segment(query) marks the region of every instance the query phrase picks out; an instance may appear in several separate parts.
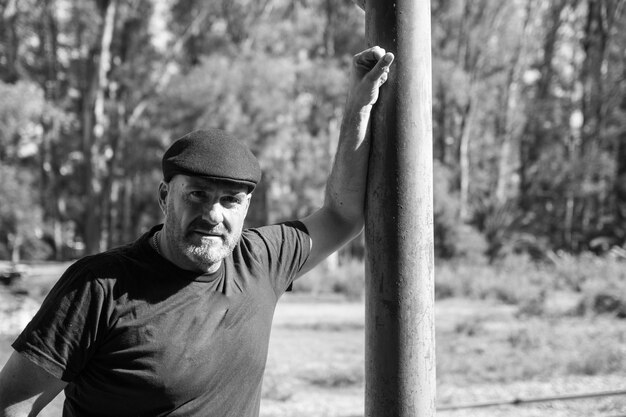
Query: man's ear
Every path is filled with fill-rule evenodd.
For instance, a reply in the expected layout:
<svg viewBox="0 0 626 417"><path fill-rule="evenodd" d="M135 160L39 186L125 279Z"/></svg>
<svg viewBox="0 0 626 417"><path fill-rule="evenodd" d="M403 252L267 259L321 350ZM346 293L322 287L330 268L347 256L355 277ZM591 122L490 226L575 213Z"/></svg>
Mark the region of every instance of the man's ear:
<svg viewBox="0 0 626 417"><path fill-rule="evenodd" d="M163 181L161 181L159 185L158 194L158 199L159 205L163 213L166 214L166 206L167 208L166 202L168 191L168 184Z"/></svg>
<svg viewBox="0 0 626 417"><path fill-rule="evenodd" d="M250 204L252 197L252 193L248 193L246 196L245 201L246 206L245 207L245 215L247 215L248 210L250 206Z"/></svg>

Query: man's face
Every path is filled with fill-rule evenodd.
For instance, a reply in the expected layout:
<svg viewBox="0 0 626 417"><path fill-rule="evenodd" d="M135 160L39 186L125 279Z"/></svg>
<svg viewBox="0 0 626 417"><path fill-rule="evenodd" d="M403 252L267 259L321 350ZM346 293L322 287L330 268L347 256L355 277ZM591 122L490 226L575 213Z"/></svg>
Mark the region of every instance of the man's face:
<svg viewBox="0 0 626 417"><path fill-rule="evenodd" d="M240 238L251 195L245 186L227 182L220 182L199 177L175 175L168 184L162 183L160 187L160 203L165 213L165 221L164 230L166 235L168 248L176 263L190 269L209 270L230 254Z"/></svg>

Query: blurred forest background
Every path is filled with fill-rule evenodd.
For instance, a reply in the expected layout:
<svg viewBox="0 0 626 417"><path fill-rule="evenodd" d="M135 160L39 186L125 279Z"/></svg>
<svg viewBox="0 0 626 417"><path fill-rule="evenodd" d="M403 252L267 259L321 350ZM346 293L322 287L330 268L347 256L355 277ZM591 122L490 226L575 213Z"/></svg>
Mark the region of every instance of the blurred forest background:
<svg viewBox="0 0 626 417"><path fill-rule="evenodd" d="M253 226L306 215L322 202L323 187L337 140L351 56L366 47L363 12L349 0L89 0L0 0L0 260L67 260L130 241L161 219L156 199L162 150L173 140L191 130L209 126L227 129L246 139L263 166L263 185L256 190L249 221ZM493 262L513 253L524 253L536 260L558 253L610 253L625 258L626 222L626 6L623 0L432 0L433 102L436 246L438 259L478 256ZM343 250L341 260L363 255L362 240Z"/></svg>

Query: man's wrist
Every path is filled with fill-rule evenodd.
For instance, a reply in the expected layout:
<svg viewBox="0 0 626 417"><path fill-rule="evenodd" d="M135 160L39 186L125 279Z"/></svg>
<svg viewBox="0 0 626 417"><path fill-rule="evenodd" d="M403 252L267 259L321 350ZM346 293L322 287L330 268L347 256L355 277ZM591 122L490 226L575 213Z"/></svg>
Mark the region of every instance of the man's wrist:
<svg viewBox="0 0 626 417"><path fill-rule="evenodd" d="M345 111L345 115L351 120L362 118L369 118L371 114L372 105L359 106L355 105L347 105Z"/></svg>

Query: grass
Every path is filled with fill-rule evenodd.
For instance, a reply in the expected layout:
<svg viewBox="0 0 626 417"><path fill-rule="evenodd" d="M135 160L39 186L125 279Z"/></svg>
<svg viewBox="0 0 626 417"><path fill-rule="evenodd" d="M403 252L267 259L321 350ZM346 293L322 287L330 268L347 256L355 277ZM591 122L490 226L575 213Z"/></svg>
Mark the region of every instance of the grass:
<svg viewBox="0 0 626 417"><path fill-rule="evenodd" d="M543 316L586 316L609 315L622 319L626 318L626 259L603 258L586 254L576 257L563 253L552 253L548 262L535 263L525 256L510 256L491 266L477 259L472 262L454 261L437 264L435 276L435 299L440 300L448 298L464 298L476 300L489 300L515 306L519 317ZM294 292L318 296L332 294L349 301L362 300L365 284L363 263L352 260L333 268L323 264L295 283Z"/></svg>
<svg viewBox="0 0 626 417"><path fill-rule="evenodd" d="M437 345L438 405L444 405L582 393L626 388L626 364L623 360L626 332L622 322L610 316L590 317L518 317L516 307L493 300L473 300L450 298L436 303ZM360 303L313 303L307 304L287 298L278 307L266 375L265 384L272 386L278 382L290 393L287 400L276 399L276 393L264 396L261 415L268 417L305 415L314 416L363 416L364 365L363 329L357 325L364 306ZM438 415L496 416L513 415L523 417L547 415L564 416L616 415L626 412L626 402L620 396L549 404L530 404L516 408L511 406L469 412L455 411L441 411ZM313 321L326 322L325 326L310 326ZM606 414L597 414L601 408Z"/></svg>
<svg viewBox="0 0 626 417"><path fill-rule="evenodd" d="M611 260L604 266L597 260L574 260L577 264L575 276L565 277L573 268L563 256L551 264L535 265L519 259L512 259L493 268L482 265L445 264L437 267L437 285L439 295L436 305L437 388L439 405L492 401L626 389L626 327L617 310L610 303L596 304L607 293L614 297L613 304L622 305L622 294L614 289L624 288L623 263ZM343 268L326 275L323 271L297 282L296 292L284 296L277 308L264 383L261 415L265 417L310 416L363 416L364 369L364 305L361 299L362 276L358 276L359 264L348 264L346 273L340 280L345 286L333 285ZM477 410L441 411L437 416L553 416L560 417L613 416L626 414L626 396L560 402L494 407ZM0 335L0 364L10 355L13 335ZM48 417L61 415L61 397L41 414ZM45 287L47 281L40 276L37 282ZM31 293L38 297L41 291L32 288ZM9 303L0 303L0 310Z"/></svg>
<svg viewBox="0 0 626 417"><path fill-rule="evenodd" d="M358 300L362 298L364 294L364 268L362 262L355 260L344 261L339 267L330 267L328 263L323 263L305 275L294 283L294 292L313 294L317 295L322 294L337 294L342 296L348 300Z"/></svg>
<svg viewBox="0 0 626 417"><path fill-rule="evenodd" d="M626 327L623 320L626 305L626 261L585 255L577 257L554 253L550 262L537 264L522 256L507 258L492 266L477 261L471 264L452 262L436 265L438 401L439 405L500 400L509 398L546 396L626 389ZM286 338L291 343L298 338L310 338L310 343L297 350L300 356L303 350L319 349L317 353L308 355L306 375L291 385L336 397L341 391L345 402L335 403L338 408L317 413L314 402L299 396L297 389L292 392L290 405L267 409L267 416L297 415L300 409L311 415L362 416L363 370L356 365L364 363L361 350L352 359L341 358L318 360L323 351L327 356L329 347L319 346L322 340L328 344L329 331L338 332L337 323L317 323L281 324L283 330L301 331ZM626 396L531 405L515 408L511 406L478 411L440 412L444 415L495 416L505 415L528 416L550 415L561 416L626 415ZM317 294L325 293L342 294L335 282L336 275L351 282L350 291L343 294L347 300L355 300L355 295L362 295L362 265L353 263L327 274L322 270L305 278L310 280L295 290ZM329 349L340 349L350 340L364 337L356 322L344 325L344 344ZM290 374L275 375L269 365L267 380L290 378ZM315 336L307 336L309 331L316 331ZM297 369L295 362L290 369Z"/></svg>

